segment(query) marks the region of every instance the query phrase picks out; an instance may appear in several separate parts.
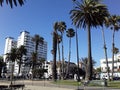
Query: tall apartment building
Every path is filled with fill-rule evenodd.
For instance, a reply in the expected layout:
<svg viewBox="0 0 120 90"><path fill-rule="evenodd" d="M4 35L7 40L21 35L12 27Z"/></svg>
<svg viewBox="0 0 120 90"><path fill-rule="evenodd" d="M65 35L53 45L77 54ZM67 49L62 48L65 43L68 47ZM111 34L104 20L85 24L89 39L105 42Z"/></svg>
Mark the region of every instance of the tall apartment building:
<svg viewBox="0 0 120 90"><path fill-rule="evenodd" d="M13 44L13 39L9 37L10 38L6 38L5 49L4 54L9 53L11 49L11 48L16 46L18 48L22 45L24 45L27 50L27 54L24 56L23 57L23 61L27 59L28 63L29 62L32 55L30 54L35 51L35 43L36 42L32 41L32 38L35 36L31 36L29 32L25 31L22 31L18 37L17 42L16 40ZM38 47L38 55L39 61L41 58L45 58L43 59L47 60L47 43L45 40L43 44L40 43ZM24 63L21 68L21 74L28 74L30 71L30 67L29 66L25 66ZM18 69L19 67L17 63L15 63L14 72L14 74L18 74ZM8 66L10 66L9 64ZM7 68L9 69L11 68ZM9 71L11 70L7 70ZM5 61L5 58L4 59Z"/></svg>
<svg viewBox="0 0 120 90"><path fill-rule="evenodd" d="M11 50L11 48L16 47L18 46L16 46L17 44L17 43L14 39L13 37L7 37L6 39L4 51L4 61L5 63L6 54L10 52Z"/></svg>
<svg viewBox="0 0 120 90"><path fill-rule="evenodd" d="M13 37L8 37L4 40L6 40L5 45L4 54L3 58L5 63L6 61L7 63L7 69L8 73L11 72L12 64L12 62L8 62L6 59L7 55L5 54L10 53L11 49L12 48L16 48L17 46L17 41L15 41Z"/></svg>
<svg viewBox="0 0 120 90"><path fill-rule="evenodd" d="M20 45L24 45L25 46L27 50L27 54L26 57L29 58L31 57L31 53L35 51L35 43L36 42L32 41L32 38L35 36L31 36L29 32L25 31L24 31L22 32L21 32L19 37L18 38L17 43L17 47L22 46ZM39 59L44 58L46 61L47 59L47 43L45 40L43 44L39 43L38 50L38 57Z"/></svg>

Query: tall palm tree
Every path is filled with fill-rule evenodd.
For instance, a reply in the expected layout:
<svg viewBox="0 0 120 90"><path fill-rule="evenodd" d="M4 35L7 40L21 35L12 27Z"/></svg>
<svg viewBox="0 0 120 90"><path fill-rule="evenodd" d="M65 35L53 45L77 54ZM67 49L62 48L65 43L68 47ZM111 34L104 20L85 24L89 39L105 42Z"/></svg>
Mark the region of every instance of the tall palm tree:
<svg viewBox="0 0 120 90"><path fill-rule="evenodd" d="M18 49L17 54L17 61L19 65L18 75L19 73L20 75L21 68L22 63L23 65L23 56L26 55L27 51L28 50L24 47L26 46L21 45Z"/></svg>
<svg viewBox="0 0 120 90"><path fill-rule="evenodd" d="M75 32L74 29L70 28L66 31L67 38L68 36L69 40L69 50L68 61L67 70L65 78L67 78L67 77L69 74L69 67L70 63L71 51L71 38L75 36Z"/></svg>
<svg viewBox="0 0 120 90"><path fill-rule="evenodd" d="M106 61L107 71L108 79L110 82L110 77L109 72L110 72L108 64L108 60L107 51L106 43L104 31L104 30L103 26L102 28L101 31L102 29L102 34L104 46L103 48L104 48L105 59Z"/></svg>
<svg viewBox="0 0 120 90"><path fill-rule="evenodd" d="M57 40L58 52L59 64L58 62L59 72L60 77L59 80L61 77L61 59L60 48L60 44L62 40L61 35L58 34L57 36Z"/></svg>
<svg viewBox="0 0 120 90"><path fill-rule="evenodd" d="M102 27L101 32L102 30L103 43L105 45L103 45L105 57L107 70L108 81L110 81L110 77L109 72L110 72L108 64L108 60L107 51L106 42L104 30L104 26L108 27L109 25L109 15L110 17L109 12L107 17L104 17L104 22L103 23L104 25Z"/></svg>
<svg viewBox="0 0 120 90"><path fill-rule="evenodd" d="M77 72L78 80L77 79L78 83L80 81L80 76L79 63L79 51L78 38L78 32L76 27L76 48L77 60L77 70L78 74ZM78 84L78 85L79 85L80 84ZM78 88L79 88L79 87L78 86Z"/></svg>
<svg viewBox="0 0 120 90"><path fill-rule="evenodd" d="M90 31L92 27L96 27L100 25L101 26L103 25L104 17L107 16L108 16L108 11L107 7L98 0L82 0L81 3L75 0L74 1L74 2L76 5L76 7L72 10L70 12L71 16L70 16L72 20L72 22L77 28L81 27L80 28L82 27L87 29L88 35L88 62L87 67L86 80L91 80L92 78L92 59L91 44L91 31Z"/></svg>
<svg viewBox="0 0 120 90"><path fill-rule="evenodd" d="M110 26L112 31L113 29L112 40L112 80L113 80L114 66L114 53L115 41L114 40L115 36L115 32L119 30L120 28L120 16L114 15L113 15L109 18L109 22Z"/></svg>
<svg viewBox="0 0 120 90"><path fill-rule="evenodd" d="M52 69L53 81L56 81L57 77L56 64L57 50L57 41L58 43L57 39L58 33L57 32L58 26L58 22L55 22L53 28L54 28L53 35L53 47L52 51L53 57L53 64Z"/></svg>
<svg viewBox="0 0 120 90"><path fill-rule="evenodd" d="M13 5L16 6L19 4L21 6L25 4L23 3L27 0L6 0L6 3L10 5L11 8L13 8ZM5 0L0 0L0 4L2 7Z"/></svg>
<svg viewBox="0 0 120 90"><path fill-rule="evenodd" d="M62 43L62 80L64 77L64 51L63 40L63 36L64 32L66 29L66 23L62 21L60 22L58 22L58 26L57 30L61 33Z"/></svg>
<svg viewBox="0 0 120 90"><path fill-rule="evenodd" d="M7 61L11 61L12 62L11 73L11 85L12 83L13 78L14 66L15 62L17 59L17 48L12 48L10 52L10 53L5 54L7 55L6 59Z"/></svg>

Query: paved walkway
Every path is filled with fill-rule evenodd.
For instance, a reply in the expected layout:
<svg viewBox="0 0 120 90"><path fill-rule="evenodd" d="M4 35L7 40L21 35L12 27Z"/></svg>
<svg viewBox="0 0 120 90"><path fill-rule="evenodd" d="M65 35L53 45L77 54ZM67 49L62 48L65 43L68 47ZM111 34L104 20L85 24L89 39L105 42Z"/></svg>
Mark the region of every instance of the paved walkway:
<svg viewBox="0 0 120 90"><path fill-rule="evenodd" d="M50 87L42 86L38 86L26 85L24 90L76 90L74 89L63 88L55 87Z"/></svg>
<svg viewBox="0 0 120 90"><path fill-rule="evenodd" d="M23 80L21 81L16 81L14 82L13 80L13 85L14 83L17 84L25 84L25 86L24 90L76 90L74 88L66 87L61 87L63 86L53 84L48 81L35 81L27 80ZM10 81L0 81L0 85L9 85L10 83ZM21 90L23 89L18 89Z"/></svg>
<svg viewBox="0 0 120 90"><path fill-rule="evenodd" d="M14 82L13 80L13 83L18 84L25 84L25 86L24 90L78 90L78 87L77 86L59 85L53 84L49 81L34 81L26 80L22 80L20 81L16 81ZM102 87L85 87L81 86L80 85L79 90L120 90L120 89L113 89ZM1 81L0 79L0 85L3 85L1 84L5 85L9 85L10 83L10 81ZM18 89L21 90L23 89Z"/></svg>

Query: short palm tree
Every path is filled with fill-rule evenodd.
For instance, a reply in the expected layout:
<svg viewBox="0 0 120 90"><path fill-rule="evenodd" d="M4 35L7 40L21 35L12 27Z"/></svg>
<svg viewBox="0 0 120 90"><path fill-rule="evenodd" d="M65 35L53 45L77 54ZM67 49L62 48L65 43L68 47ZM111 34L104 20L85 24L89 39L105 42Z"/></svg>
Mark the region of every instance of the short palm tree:
<svg viewBox="0 0 120 90"><path fill-rule="evenodd" d="M114 51L113 49L114 54L118 54L119 53L119 49L116 47L114 47Z"/></svg>
<svg viewBox="0 0 120 90"><path fill-rule="evenodd" d="M116 56L119 52L119 49L116 47L115 46L113 51ZM117 67L117 71L119 68L120 67ZM117 61L118 63L118 60Z"/></svg>
<svg viewBox="0 0 120 90"><path fill-rule="evenodd" d="M10 52L10 53L5 54L7 55L6 59L7 61L11 61L12 62L11 71L12 71L11 74L11 85L12 83L13 78L14 66L15 62L17 59L17 48L12 48Z"/></svg>
<svg viewBox="0 0 120 90"><path fill-rule="evenodd" d="M26 55L27 51L27 48L26 50L25 46L22 45L18 48L17 53L17 61L19 65L18 75L19 73L20 75L21 68L22 63L23 65L23 56Z"/></svg>
<svg viewBox="0 0 120 90"><path fill-rule="evenodd" d="M83 58L81 58L81 60L85 68L85 72L87 72L86 68L87 69L88 58L86 57ZM95 60L92 60L93 67L96 63Z"/></svg>
<svg viewBox="0 0 120 90"><path fill-rule="evenodd" d="M74 0L74 2L76 5L76 7L72 10L70 12L71 16L70 16L72 20L72 22L77 28L81 27L80 28L82 27L86 29L87 29L88 35L88 62L87 67L86 80L91 80L92 78L92 60L91 45L91 31L90 31L92 27L96 27L100 25L101 26L103 25L104 17L107 16L108 16L108 11L107 7L103 4L101 4L99 0L82 0L81 3L77 1Z"/></svg>
<svg viewBox="0 0 120 90"><path fill-rule="evenodd" d="M3 57L1 55L0 58L0 79L2 77L1 74L4 73L4 69L6 65L7 64L3 61Z"/></svg>
<svg viewBox="0 0 120 90"><path fill-rule="evenodd" d="M32 39L32 41L36 42L35 43L35 51L37 54L38 47L40 43L43 44L44 40L45 39L37 34L36 33Z"/></svg>
<svg viewBox="0 0 120 90"><path fill-rule="evenodd" d="M35 70L36 67L34 66L36 65L38 57L38 51L37 53L39 44L43 44L44 42L44 38L40 36L37 34L36 33L32 39L33 42L35 42L35 52L36 56L35 54L36 58L36 59L34 63L35 65L33 65Z"/></svg>
<svg viewBox="0 0 120 90"><path fill-rule="evenodd" d="M6 0L6 3L10 5L10 6L12 9L14 4L16 7L19 3L20 6L24 5L24 2L27 0ZM5 0L0 0L0 4L2 7Z"/></svg>
<svg viewBox="0 0 120 90"><path fill-rule="evenodd" d="M69 50L68 61L67 70L65 78L67 78L67 77L69 74L69 67L70 63L71 51L71 38L75 36L75 32L74 29L70 28L66 31L67 38L68 36L69 40Z"/></svg>
<svg viewBox="0 0 120 90"><path fill-rule="evenodd" d="M36 62L37 58L35 57L37 57L37 53L33 52L31 54L31 60L30 64L32 65L30 65L32 69L32 80L35 76L35 72L34 74Z"/></svg>

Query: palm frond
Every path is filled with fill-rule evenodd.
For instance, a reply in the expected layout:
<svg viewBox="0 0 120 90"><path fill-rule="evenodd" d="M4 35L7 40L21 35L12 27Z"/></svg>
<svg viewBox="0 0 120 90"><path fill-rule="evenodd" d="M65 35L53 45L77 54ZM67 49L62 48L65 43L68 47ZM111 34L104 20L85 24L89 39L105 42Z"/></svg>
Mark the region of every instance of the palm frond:
<svg viewBox="0 0 120 90"><path fill-rule="evenodd" d="M26 0L6 0L6 3L8 6L9 4L12 9L14 7L12 6L17 6L19 3L20 6L24 5L24 4ZM0 4L2 7L5 0L0 0Z"/></svg>

